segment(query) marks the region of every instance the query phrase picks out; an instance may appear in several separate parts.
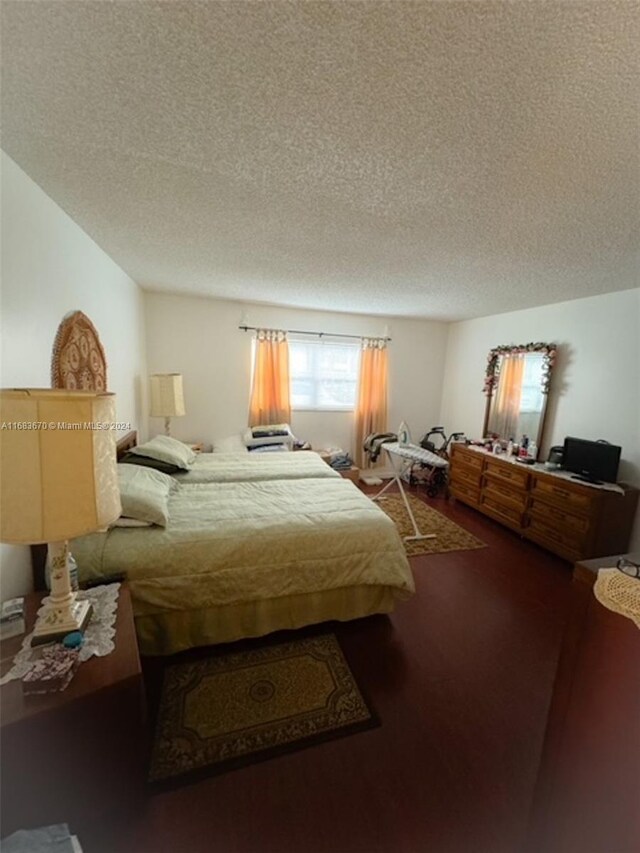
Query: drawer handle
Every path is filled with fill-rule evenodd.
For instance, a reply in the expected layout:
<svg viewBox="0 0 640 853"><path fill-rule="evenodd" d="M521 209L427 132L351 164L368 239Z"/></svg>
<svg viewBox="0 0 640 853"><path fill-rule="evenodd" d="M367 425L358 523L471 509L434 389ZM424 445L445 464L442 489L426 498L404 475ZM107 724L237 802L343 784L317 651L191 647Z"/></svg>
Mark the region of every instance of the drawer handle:
<svg viewBox="0 0 640 853"><path fill-rule="evenodd" d="M561 521L566 521L567 517L564 513L559 512L555 512L550 509L546 509L544 515L549 518Z"/></svg>
<svg viewBox="0 0 640 853"><path fill-rule="evenodd" d="M566 498L570 498L571 496L571 492L554 487L553 491L558 495Z"/></svg>

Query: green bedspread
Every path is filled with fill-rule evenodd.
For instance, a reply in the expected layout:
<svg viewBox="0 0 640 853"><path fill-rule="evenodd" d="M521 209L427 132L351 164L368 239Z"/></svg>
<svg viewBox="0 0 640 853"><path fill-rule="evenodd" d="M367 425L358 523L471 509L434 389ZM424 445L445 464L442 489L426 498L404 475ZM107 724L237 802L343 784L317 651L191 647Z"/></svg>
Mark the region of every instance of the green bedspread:
<svg viewBox="0 0 640 853"><path fill-rule="evenodd" d="M397 528L387 515L352 483L339 477L204 484L181 483L169 499L169 526L132 529L113 528L109 532L78 538L70 546L78 562L81 581L114 571L127 573L136 616L171 610L186 610L364 585L378 585L391 588L403 599L415 589L411 572Z"/></svg>

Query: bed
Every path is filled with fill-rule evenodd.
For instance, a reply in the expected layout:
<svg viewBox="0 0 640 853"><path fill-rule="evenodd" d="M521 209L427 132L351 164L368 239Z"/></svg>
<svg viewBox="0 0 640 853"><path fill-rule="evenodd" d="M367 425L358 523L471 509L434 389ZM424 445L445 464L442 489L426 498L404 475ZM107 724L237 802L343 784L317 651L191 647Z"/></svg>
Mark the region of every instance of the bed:
<svg viewBox="0 0 640 853"><path fill-rule="evenodd" d="M190 647L226 642L334 619L342 621L393 610L396 602L410 596L415 586L402 542L393 521L352 483L338 476L289 480L213 483L177 483L169 497L168 526L131 529L116 528L74 540L71 547L79 566L81 583L112 573L125 572L129 582L141 654L149 655L170 654Z"/></svg>

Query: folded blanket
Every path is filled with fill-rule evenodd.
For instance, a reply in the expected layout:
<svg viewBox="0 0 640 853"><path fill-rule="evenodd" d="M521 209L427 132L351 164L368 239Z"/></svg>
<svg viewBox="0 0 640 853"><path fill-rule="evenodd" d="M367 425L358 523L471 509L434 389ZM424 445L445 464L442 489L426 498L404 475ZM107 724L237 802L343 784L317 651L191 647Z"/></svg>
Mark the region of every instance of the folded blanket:
<svg viewBox="0 0 640 853"><path fill-rule="evenodd" d="M277 436L286 436L290 435L290 429L288 424L279 424L275 425L268 425L253 427L252 430L252 434L253 438L261 438Z"/></svg>

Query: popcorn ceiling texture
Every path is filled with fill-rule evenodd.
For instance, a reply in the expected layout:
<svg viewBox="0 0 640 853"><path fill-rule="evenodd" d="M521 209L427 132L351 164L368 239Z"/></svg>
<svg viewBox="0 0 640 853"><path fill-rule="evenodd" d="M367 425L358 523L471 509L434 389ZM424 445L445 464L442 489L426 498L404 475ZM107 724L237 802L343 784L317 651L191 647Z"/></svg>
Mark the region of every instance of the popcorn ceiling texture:
<svg viewBox="0 0 640 853"><path fill-rule="evenodd" d="M468 318L638 286L639 182L639 5L632 2L220 2L65 2L2 2L3 149L144 288L316 308L450 319Z"/></svg>

